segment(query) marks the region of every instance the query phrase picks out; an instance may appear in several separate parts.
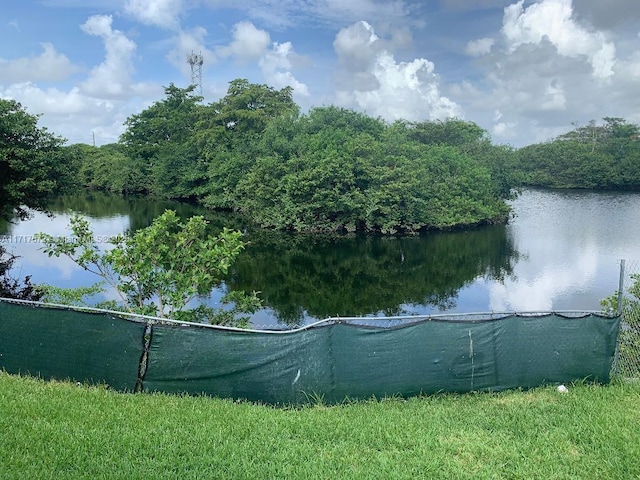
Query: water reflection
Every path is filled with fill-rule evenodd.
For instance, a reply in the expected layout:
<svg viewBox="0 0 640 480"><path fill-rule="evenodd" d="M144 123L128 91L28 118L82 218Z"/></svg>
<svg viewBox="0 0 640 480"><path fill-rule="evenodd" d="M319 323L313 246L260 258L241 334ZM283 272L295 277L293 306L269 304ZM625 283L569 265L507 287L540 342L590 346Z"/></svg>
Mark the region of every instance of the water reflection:
<svg viewBox="0 0 640 480"><path fill-rule="evenodd" d="M213 233L225 226L245 231L250 244L234 266L223 288L261 291L266 308L253 317L255 325L295 324L335 315L343 316L412 313L557 310L574 309L597 310L600 300L618 288L618 259L640 259L640 194L540 191L528 190L514 201L515 218L509 225L484 228L472 231L434 234L408 238L304 236L252 230L246 220L237 216L213 213L196 206L165 201L91 193L62 197L51 205L54 219L38 213L29 221L0 225L6 248L23 257L16 263L15 276L32 275L34 282L73 287L95 283L96 279L65 258L51 259L38 250L42 245L25 240L39 231L66 236L71 210L90 217L96 235L107 236L148 226L154 217L171 207L184 217L201 213L211 221ZM216 290L208 302L216 304L223 290Z"/></svg>
<svg viewBox="0 0 640 480"><path fill-rule="evenodd" d="M443 233L407 238L362 237L313 237L263 233L251 234L251 242L246 255L239 259L228 282L231 287L244 290L260 290L266 305L272 309L279 320L291 324L299 323L306 314L315 318L382 313L392 315L404 313L406 304L430 306L443 311L455 308L458 291L479 277L499 280L512 273L512 262L517 256L503 226L497 226L467 232Z"/></svg>
<svg viewBox="0 0 640 480"><path fill-rule="evenodd" d="M640 196L636 193L590 192L535 190L526 190L513 204L517 216L508 227L508 232L521 256L514 269L513 278L507 278L503 283L491 282L487 285L490 295L489 303L492 310L517 310L521 311L578 309L597 310L601 299L613 293L618 287L620 259L640 259Z"/></svg>

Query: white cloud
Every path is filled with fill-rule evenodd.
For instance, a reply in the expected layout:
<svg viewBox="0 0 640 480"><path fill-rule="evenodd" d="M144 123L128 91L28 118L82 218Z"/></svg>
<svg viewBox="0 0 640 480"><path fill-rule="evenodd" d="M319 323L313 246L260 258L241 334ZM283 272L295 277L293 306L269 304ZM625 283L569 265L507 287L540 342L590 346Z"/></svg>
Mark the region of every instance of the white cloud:
<svg viewBox="0 0 640 480"><path fill-rule="evenodd" d="M411 120L439 119L462 116L462 109L455 103L440 93L438 76L433 63L423 58L418 58L408 62L397 62L392 54L385 50L374 30L367 22L362 21L341 30L337 35L333 45L343 69L342 76L338 77L339 91L336 97L337 103L350 107L354 106L364 110L370 115L379 116L388 120L406 119Z"/></svg>
<svg viewBox="0 0 640 480"><path fill-rule="evenodd" d="M55 134L68 139L70 143L92 143L92 131L96 136L96 143L101 144L115 142L124 130L123 124L127 117L133 113L145 108L154 100L158 99L162 94L162 89L159 85L150 87L145 98L117 99L99 98L86 95L79 87L73 87L66 91L56 88L42 88L35 84L28 82L11 85L5 88L0 87L0 98L13 98L28 108L30 114L43 114L39 121L39 125L46 127Z"/></svg>
<svg viewBox="0 0 640 480"><path fill-rule="evenodd" d="M472 81L465 80L450 90L453 99L462 105L468 117L489 129L496 141L508 141L520 145L548 140L570 129L572 122L585 122L607 116L621 116L631 120L640 116L629 99L637 97L637 86L640 81L640 50L624 31L612 32L600 31L583 19L577 19L574 6L570 0L539 0L533 3L518 1L505 8L502 29L490 49L482 49L483 38L467 44L467 53L477 54L473 62L485 76ZM501 112L500 118L492 118L490 112L497 110Z"/></svg>
<svg viewBox="0 0 640 480"><path fill-rule="evenodd" d="M64 80L81 69L74 65L64 54L57 52L53 45L49 43L42 43L43 52L39 56L12 60L8 60L0 58L0 81L12 82L39 81L57 81Z"/></svg>
<svg viewBox="0 0 640 480"><path fill-rule="evenodd" d="M615 63L615 47L602 32L591 32L578 24L572 19L572 0L543 0L524 9L524 0L520 1L505 8L503 27L501 31L507 46L508 51L512 53L520 46L526 44L540 44L545 38L554 45L560 55L567 57L586 57L592 67L594 76L600 79L604 79L613 75L613 67Z"/></svg>
<svg viewBox="0 0 640 480"><path fill-rule="evenodd" d="M232 29L232 42L228 45L219 47L214 51L218 58L232 58L246 64L257 61L265 80L270 86L279 89L289 86L293 88L296 96L309 97L308 86L296 79L292 71L295 63L304 63L307 59L295 53L291 42L271 42L270 34L266 31L258 28L251 22L243 21L234 25Z"/></svg>
<svg viewBox="0 0 640 480"><path fill-rule="evenodd" d="M90 17L80 28L84 33L102 38L105 50L104 61L92 69L84 81L67 87L44 87L38 84L37 80L49 81L59 75L58 70L68 69L67 74L79 71L64 55L56 51L52 45L45 44L43 54L32 59L21 59L10 62L10 70L14 74L14 82L0 86L0 97L16 99L33 114L43 114L38 123L56 134L68 139L70 143L91 143L95 132L97 144L115 142L124 130L123 124L128 116L147 107L152 101L162 97L162 86L149 83L134 83L130 80L134 70L132 57L137 46L121 32L112 28L112 17L99 15ZM30 81L15 81L20 76L15 73L30 68L34 69L29 76ZM39 73L37 62L42 63L41 68L46 69L47 73Z"/></svg>
<svg viewBox="0 0 640 480"><path fill-rule="evenodd" d="M183 10L183 0L127 0L124 8L126 13L132 16L144 24L156 26L169 29L178 29L180 24L179 18Z"/></svg>
<svg viewBox="0 0 640 480"><path fill-rule="evenodd" d="M339 31L333 43L336 52L342 65L353 71L359 71L367 69L376 56L381 50L379 39L371 25L365 21L360 21Z"/></svg>
<svg viewBox="0 0 640 480"><path fill-rule="evenodd" d="M245 20L234 25L232 29L232 42L227 46L219 47L215 52L221 57L228 57L232 56L242 61L250 61L259 59L265 54L271 42L269 33L264 30L258 28L252 23Z"/></svg>
<svg viewBox="0 0 640 480"><path fill-rule="evenodd" d="M482 38L477 40L469 41L465 49L465 54L472 56L479 56L488 54L495 43L495 39L491 38Z"/></svg>
<svg viewBox="0 0 640 480"><path fill-rule="evenodd" d="M134 71L132 57L136 49L136 44L125 36L121 31L112 29L112 16L96 15L90 17L80 28L89 35L102 37L106 52L105 60L91 71L88 79L80 84L80 88L83 93L98 98L123 98L143 91L147 85L132 83L131 76Z"/></svg>
<svg viewBox="0 0 640 480"><path fill-rule="evenodd" d="M280 89L290 85L294 89L294 93L300 96L309 96L309 91L306 85L300 82L296 79L291 71L292 67L291 57L295 55L291 42L286 42L281 44L274 42L271 49L265 53L259 62L263 75L268 83L275 88Z"/></svg>

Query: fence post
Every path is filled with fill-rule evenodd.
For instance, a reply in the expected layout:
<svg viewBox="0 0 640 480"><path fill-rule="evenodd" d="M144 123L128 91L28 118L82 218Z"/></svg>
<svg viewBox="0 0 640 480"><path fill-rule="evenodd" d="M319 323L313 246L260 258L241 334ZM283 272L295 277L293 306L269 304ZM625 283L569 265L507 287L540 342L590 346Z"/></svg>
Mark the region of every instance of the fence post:
<svg viewBox="0 0 640 480"><path fill-rule="evenodd" d="M621 259L620 264L620 269L619 282L618 293L617 314L620 315L622 314L623 304L624 287L625 269L625 263L626 263L625 259Z"/></svg>
<svg viewBox="0 0 640 480"><path fill-rule="evenodd" d="M625 276L625 259L620 259L620 267L619 284L618 291L617 314L619 316L621 316L623 311L624 280ZM619 359L620 332L619 332L614 352L614 356L612 370L614 376L618 375ZM621 318L620 321L622 326L623 319Z"/></svg>

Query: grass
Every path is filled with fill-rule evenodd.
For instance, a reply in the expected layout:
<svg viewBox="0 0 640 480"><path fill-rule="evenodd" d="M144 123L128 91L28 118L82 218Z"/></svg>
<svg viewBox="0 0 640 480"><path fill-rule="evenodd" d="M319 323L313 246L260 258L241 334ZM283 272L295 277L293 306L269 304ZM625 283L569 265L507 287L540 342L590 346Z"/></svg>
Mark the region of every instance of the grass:
<svg viewBox="0 0 640 480"><path fill-rule="evenodd" d="M103 388L15 376L0 372L0 478L154 478L311 479L476 478L605 479L640 478L640 384L619 382L606 386L583 384L569 386L569 392L561 395L552 387L489 394L439 395L418 398L374 400L328 407L319 405L288 409L202 397L116 393Z"/></svg>

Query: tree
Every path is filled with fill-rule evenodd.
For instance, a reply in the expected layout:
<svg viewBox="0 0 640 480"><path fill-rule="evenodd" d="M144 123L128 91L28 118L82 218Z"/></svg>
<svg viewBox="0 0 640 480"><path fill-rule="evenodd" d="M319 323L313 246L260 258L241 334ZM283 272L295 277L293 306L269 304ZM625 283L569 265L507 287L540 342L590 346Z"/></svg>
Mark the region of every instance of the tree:
<svg viewBox="0 0 640 480"><path fill-rule="evenodd" d="M42 233L38 235L45 245L43 250L51 256L65 255L86 270L95 274L115 290L119 298L116 307L129 312L188 321L200 321L207 320L211 323L231 325L245 325L248 321L247 317L236 318L240 312L253 312L261 305L255 293L251 295L233 292L223 297L223 304L235 303L231 309L216 309L201 305L192 309L190 302L199 296L208 296L212 289L221 285L223 277L244 246L240 232L224 229L217 237L207 234L207 223L202 216L193 216L183 224L174 211L168 210L153 221L151 225L128 236L120 235L110 241L114 247L103 253L96 242L87 220L77 215L71 218L72 239L58 238Z"/></svg>
<svg viewBox="0 0 640 480"><path fill-rule="evenodd" d="M19 102L14 100L0 99L0 216L7 218L16 213L21 218L28 216L28 209L44 210L48 201L54 194L59 192L62 183L60 179L65 176L65 159L61 147L65 140L50 133L44 128L37 126L38 116L28 114Z"/></svg>
<svg viewBox="0 0 640 480"><path fill-rule="evenodd" d="M273 121L284 118L290 121L298 116L299 109L292 97L292 89L288 87L278 90L266 85L253 84L244 79L236 79L230 83L227 94L220 100L201 109L196 135L199 152L199 159L207 165L207 185L195 192L209 208L235 209L244 200L237 193L237 183L252 169L258 154L257 148L266 129Z"/></svg>
<svg viewBox="0 0 640 480"><path fill-rule="evenodd" d="M37 301L42 297L42 292L39 291L36 286L31 283L31 277L27 276L23 281L19 280L11 276L10 271L15 261L18 257L7 251L4 247L0 246L0 298L11 298L15 299Z"/></svg>
<svg viewBox="0 0 640 480"><path fill-rule="evenodd" d="M190 198L197 187L204 183L206 170L198 161L198 154L194 140L195 136L195 127L202 97L194 94L195 86L183 89L171 84L165 90L166 98L155 103L140 113L129 117L125 123L127 128L120 138L120 143L125 146L124 152L133 162L137 170L135 177L148 177L152 192L172 198Z"/></svg>
<svg viewBox="0 0 640 480"><path fill-rule="evenodd" d="M87 145L72 145L66 148L82 160L78 173L79 180L84 187L94 190L110 191L116 193L148 193L151 189L151 180L148 176L144 176L136 162L125 153L125 147L121 144L109 144L99 147L95 147Z"/></svg>
<svg viewBox="0 0 640 480"><path fill-rule="evenodd" d="M597 125L593 119L585 126L578 126L573 130L561 135L552 141L525 147L519 150L516 155L518 162L516 169L522 183L526 185L560 188L627 189L635 190L640 189L640 176L639 172L640 160L640 127L627 123L625 119L614 117L604 117L604 125Z"/></svg>

